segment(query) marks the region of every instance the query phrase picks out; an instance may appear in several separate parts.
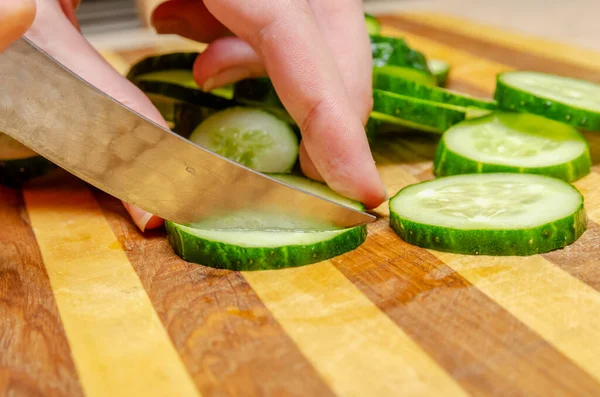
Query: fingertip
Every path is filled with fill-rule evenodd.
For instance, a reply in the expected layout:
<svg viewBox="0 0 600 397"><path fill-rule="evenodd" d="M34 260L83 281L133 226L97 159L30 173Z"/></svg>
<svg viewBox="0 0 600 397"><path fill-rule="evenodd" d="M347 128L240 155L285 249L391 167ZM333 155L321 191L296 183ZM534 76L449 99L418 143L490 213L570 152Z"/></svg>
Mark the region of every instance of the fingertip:
<svg viewBox="0 0 600 397"><path fill-rule="evenodd" d="M312 160L310 158L303 141L301 141L299 151L299 159L302 171L304 175L311 179L324 183L325 181L318 171Z"/></svg>

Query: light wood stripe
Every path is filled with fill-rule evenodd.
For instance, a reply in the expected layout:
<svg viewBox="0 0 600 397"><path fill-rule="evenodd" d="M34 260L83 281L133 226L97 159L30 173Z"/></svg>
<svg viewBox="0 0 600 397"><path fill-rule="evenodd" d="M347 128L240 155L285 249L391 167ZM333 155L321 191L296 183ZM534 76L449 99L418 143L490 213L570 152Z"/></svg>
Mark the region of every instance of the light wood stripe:
<svg viewBox="0 0 600 397"><path fill-rule="evenodd" d="M159 320L136 274L89 191L80 185L76 188L24 189L25 202L55 296L84 392L89 396L198 396L196 389Z"/></svg>
<svg viewBox="0 0 600 397"><path fill-rule="evenodd" d="M2 224L0 231L0 396L45 396L62 395L76 397L83 395L69 346L40 252L37 248L35 237L30 227L20 192L16 190L0 186L0 217Z"/></svg>
<svg viewBox="0 0 600 397"><path fill-rule="evenodd" d="M432 13L423 13L414 12L410 13L402 13L404 17L432 26L452 30L471 37L488 40L517 50L541 55L549 59L574 63L586 67L594 69L600 69L600 53L582 48L578 48L571 45L548 40L493 27L488 25L480 24L470 20L469 21L450 15L444 15Z"/></svg>
<svg viewBox="0 0 600 397"><path fill-rule="evenodd" d="M464 391L409 337L370 301L328 261L314 265L292 269L257 272L245 272L244 276L279 322L338 396L396 396L400 393L404 396L442 395L447 396L465 396Z"/></svg>
<svg viewBox="0 0 600 397"><path fill-rule="evenodd" d="M540 335L563 354L595 378L600 381L600 346L597 342L600 337L600 293L581 281L562 270L541 256L519 257L501 257L463 256L430 250L430 252L526 325ZM406 186L420 181L404 170L397 170L394 176L397 184L402 183Z"/></svg>
<svg viewBox="0 0 600 397"><path fill-rule="evenodd" d="M96 197L113 231L123 246L127 246L126 253L140 279L182 359L201 393L205 396L221 395L225 389L230 396L280 397L283 389L288 391L287 396L309 396L330 397L334 394L278 323L240 273L212 268L185 262L174 253L162 231L141 233L132 222L119 201L103 193L97 192Z"/></svg>

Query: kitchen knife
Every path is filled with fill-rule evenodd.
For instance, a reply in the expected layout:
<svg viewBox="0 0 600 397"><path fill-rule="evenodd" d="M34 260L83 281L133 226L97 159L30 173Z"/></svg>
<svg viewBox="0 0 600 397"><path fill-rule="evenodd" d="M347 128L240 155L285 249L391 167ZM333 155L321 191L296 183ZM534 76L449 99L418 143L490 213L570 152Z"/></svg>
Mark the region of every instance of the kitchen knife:
<svg viewBox="0 0 600 397"><path fill-rule="evenodd" d="M277 223L266 227L300 228L307 219L337 227L350 227L374 221L373 216L289 185L259 173L207 150L140 115L85 81L42 50L26 37L22 37L0 54L0 130L72 174L111 195L160 217L180 223L189 224L238 213L277 214ZM287 221L281 222L283 216Z"/></svg>

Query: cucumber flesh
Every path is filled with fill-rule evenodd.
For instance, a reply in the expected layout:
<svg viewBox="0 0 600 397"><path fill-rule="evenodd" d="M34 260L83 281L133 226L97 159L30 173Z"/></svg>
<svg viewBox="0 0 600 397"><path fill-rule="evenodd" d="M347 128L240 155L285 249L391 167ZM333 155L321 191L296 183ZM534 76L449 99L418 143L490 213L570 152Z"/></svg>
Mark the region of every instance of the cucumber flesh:
<svg viewBox="0 0 600 397"><path fill-rule="evenodd" d="M572 182L590 173L591 159L588 143L574 127L535 115L524 113L497 112L481 118L462 122L452 127L444 133L438 147L434 164L434 175L441 176L473 173L500 172L520 172L546 175Z"/></svg>
<svg viewBox="0 0 600 397"><path fill-rule="evenodd" d="M255 170L260 172L279 173L285 173L291 171L297 160L299 146L298 139L290 126L272 114L260 109L240 107L234 107L216 113L210 116L199 125L189 137L191 141L212 151Z"/></svg>
<svg viewBox="0 0 600 397"><path fill-rule="evenodd" d="M543 73L524 71L502 73L498 75L495 97L502 109L536 114L580 128L595 131L600 131L600 85L587 81Z"/></svg>
<svg viewBox="0 0 600 397"><path fill-rule="evenodd" d="M151 81L168 83L180 85L187 88L200 90L201 89L196 82L194 78L192 70L180 70L174 69L172 70L166 70L147 73L136 77L136 81ZM233 99L233 86L231 85L217 88L208 92L227 99Z"/></svg>
<svg viewBox="0 0 600 397"><path fill-rule="evenodd" d="M429 69L433 75L436 79L438 86L446 86L448 77L449 74L450 66L447 62L437 59L430 59L427 61Z"/></svg>
<svg viewBox="0 0 600 397"><path fill-rule="evenodd" d="M310 220L307 220L309 229L300 230L262 230L263 221L273 225L273 220L260 219L260 215L244 216L240 220L234 215L222 218L223 225L228 227L239 222L245 225L239 230L218 230L219 222L215 222L211 225L201 223L191 226L182 225L167 221L165 223L169 242L177 255L188 261L212 267L247 271L301 266L329 259L355 249L365 241L368 229L364 225L346 229L328 230L320 230L321 225L314 225L314 231L310 229ZM362 204L350 201L338 195L325 185L299 176L277 175L270 175L287 183L358 209L363 209ZM258 228L254 228L254 221L258 222ZM243 223L250 219L252 223Z"/></svg>
<svg viewBox="0 0 600 397"><path fill-rule="evenodd" d="M373 68L373 77L374 81L381 75L388 76L391 78L400 78L424 85L431 86L435 86L436 82L433 76L423 71L407 67L391 66L385 66L381 67Z"/></svg>
<svg viewBox="0 0 600 397"><path fill-rule="evenodd" d="M384 73L374 73L373 86L374 88L402 95L409 96L426 100L436 102L465 107L472 107L493 110L497 108L497 102L477 98L464 94L434 86L422 84L411 79Z"/></svg>
<svg viewBox="0 0 600 397"><path fill-rule="evenodd" d="M390 226L403 240L420 247L462 254L489 255L529 255L547 252L564 247L576 241L586 230L587 224L582 195L569 183L557 179L539 175L511 173L487 173L450 176L408 186L396 194L390 201Z"/></svg>
<svg viewBox="0 0 600 397"><path fill-rule="evenodd" d="M367 30L370 35L376 35L380 33L381 29L381 25L377 19L373 16L369 14L365 13L365 21L367 28Z"/></svg>

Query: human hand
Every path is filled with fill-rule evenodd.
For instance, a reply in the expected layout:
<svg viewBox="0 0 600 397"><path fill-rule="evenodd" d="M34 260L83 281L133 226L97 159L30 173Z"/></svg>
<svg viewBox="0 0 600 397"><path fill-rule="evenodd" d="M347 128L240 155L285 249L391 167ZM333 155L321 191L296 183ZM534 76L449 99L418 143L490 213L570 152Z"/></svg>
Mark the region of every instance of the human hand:
<svg viewBox="0 0 600 397"><path fill-rule="evenodd" d="M364 129L372 104L372 71L370 47L360 0L261 0L247 1L225 0L170 0L156 7L151 21L159 33L177 34L210 45L198 58L194 66L194 76L200 86L208 90L249 77L269 76L284 106L299 125L303 137L300 149L300 159L303 171L311 178L323 181L339 193L362 202L370 209L385 201L386 193L373 161Z"/></svg>
<svg viewBox="0 0 600 397"><path fill-rule="evenodd" d="M66 66L94 85L126 105L163 126L167 126L165 121L144 93L113 69L91 46L79 32L74 10L80 0L37 0L37 11L35 0L0 0L0 52L28 31L26 36ZM160 226L163 220L136 207L123 203L135 223L142 231Z"/></svg>

